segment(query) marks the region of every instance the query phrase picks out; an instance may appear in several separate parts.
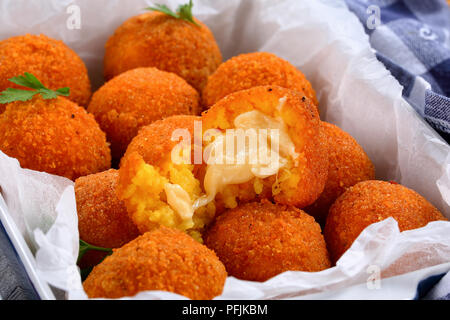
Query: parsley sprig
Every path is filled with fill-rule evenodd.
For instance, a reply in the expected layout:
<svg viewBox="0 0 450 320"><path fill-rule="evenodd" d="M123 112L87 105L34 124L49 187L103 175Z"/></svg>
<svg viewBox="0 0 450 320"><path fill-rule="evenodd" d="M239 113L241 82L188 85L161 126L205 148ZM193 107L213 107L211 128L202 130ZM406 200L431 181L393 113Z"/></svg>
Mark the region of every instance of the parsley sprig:
<svg viewBox="0 0 450 320"><path fill-rule="evenodd" d="M146 8L146 10L155 11L161 12L174 18L184 20L189 22L197 26L201 26L200 25L196 23L193 17L192 12L193 4L192 0L190 0L188 4L181 5L178 7L176 12L174 12L164 4L155 4L155 6Z"/></svg>
<svg viewBox="0 0 450 320"><path fill-rule="evenodd" d="M92 245L86 242L81 239L79 239L79 252L77 262L78 263L87 252L92 250L97 251L107 252L109 256L111 253L112 255L112 249L110 248L105 248Z"/></svg>
<svg viewBox="0 0 450 320"><path fill-rule="evenodd" d="M112 250L113 249L94 246L86 242L81 239L79 239L79 252L77 260L77 264L80 264L79 263L83 257L87 252L92 250L106 252L107 254L102 260L102 261L108 256L112 254ZM91 267L93 266L81 269L80 268L80 272L82 280L83 281L87 278L91 271L92 271L93 267Z"/></svg>
<svg viewBox="0 0 450 320"><path fill-rule="evenodd" d="M23 76L12 77L9 81L20 86L28 88L34 90L28 90L12 88L9 88L0 93L0 104L4 104L13 102L18 101L27 101L32 99L34 95L41 94L43 99L54 99L58 96L69 96L70 92L70 89L66 87L55 90L48 89L31 73L26 72Z"/></svg>

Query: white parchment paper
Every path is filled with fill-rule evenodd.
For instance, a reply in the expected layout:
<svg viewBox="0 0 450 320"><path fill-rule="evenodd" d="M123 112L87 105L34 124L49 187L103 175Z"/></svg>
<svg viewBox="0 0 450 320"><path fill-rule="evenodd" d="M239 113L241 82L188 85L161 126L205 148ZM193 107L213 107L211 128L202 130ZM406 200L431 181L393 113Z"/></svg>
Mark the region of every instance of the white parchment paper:
<svg viewBox="0 0 450 320"><path fill-rule="evenodd" d="M195 0L194 14L208 25L215 35L225 59L244 52L263 51L272 52L288 60L305 73L317 92L323 119L336 124L354 136L375 163L377 178L396 181L415 190L424 196L450 218L450 148L415 112L401 97L401 86L375 57L363 28L356 17L348 11L342 0ZM415 297L417 284L426 277L447 272L450 268L450 222L434 222L423 228L400 233L394 219L388 219L367 228L333 268L317 273L287 272L263 283L243 281L228 277L222 296L217 299L268 299L324 298L410 299ZM66 179L18 168L18 162L0 153L0 185L10 213L30 246L38 248L36 262L38 274L52 285L66 291L69 299L86 299L75 263L78 249L78 238L76 208L72 183ZM105 41L124 20L141 12L152 2L141 0L44 0L31 2L26 0L0 0L0 39L26 33L44 33L51 37L63 40L78 53L87 65L95 88L102 84L102 63ZM139 293L134 299L149 299L184 298L175 294L154 291ZM74 12L80 12L80 29L67 28L68 20L74 18ZM158 1L174 8L183 1Z"/></svg>

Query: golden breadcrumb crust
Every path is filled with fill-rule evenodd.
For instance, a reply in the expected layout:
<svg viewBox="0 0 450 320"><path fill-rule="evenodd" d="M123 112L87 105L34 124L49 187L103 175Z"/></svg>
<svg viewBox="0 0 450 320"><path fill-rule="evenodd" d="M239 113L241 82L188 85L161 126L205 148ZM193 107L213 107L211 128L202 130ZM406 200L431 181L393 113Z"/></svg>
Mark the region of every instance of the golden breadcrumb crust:
<svg viewBox="0 0 450 320"><path fill-rule="evenodd" d="M91 96L91 87L86 67L78 55L71 49L61 41L55 40L43 35L28 35L18 36L7 39L0 42L0 92L8 88L17 88L24 89L23 87L16 85L9 81L10 78L22 75L26 72L31 73L35 76L47 87L54 90L65 87L70 87L70 95L68 98L81 106L86 106ZM0 113L4 111L5 105L0 105Z"/></svg>
<svg viewBox="0 0 450 320"><path fill-rule="evenodd" d="M325 223L329 208L334 202L347 188L352 186L359 182L367 180L373 180L375 177L375 171L374 166L363 149L356 141L353 137L338 127L330 123L322 122L328 142L328 155L329 159L328 176L324 190L319 198L314 204L304 209L308 213L315 217L318 222Z"/></svg>
<svg viewBox="0 0 450 320"><path fill-rule="evenodd" d="M161 227L146 233L119 249L115 249L114 253L97 266L93 270L84 282L84 289L90 298L117 298L134 295L141 291L150 290L159 290L173 292L194 299L211 299L221 294L227 275L225 268L213 252L184 233L170 228Z"/></svg>
<svg viewBox="0 0 450 320"><path fill-rule="evenodd" d="M317 107L318 103L315 92L310 83L300 71L287 61L271 53L263 52L254 52L240 55L232 58L219 66L215 73L210 76L202 94L203 106L207 108L229 94L238 91L251 88L257 86L264 86L269 85L282 87L299 91L312 101Z"/></svg>
<svg viewBox="0 0 450 320"><path fill-rule="evenodd" d="M255 110L259 111L270 117L281 117L287 127L288 133L295 147L295 151L299 154L296 166L292 162L289 167L281 168L277 175L262 180L264 185L262 195L268 187L275 201L279 203L292 205L302 208L313 203L319 197L325 185L328 169L328 161L326 140L317 109L307 98L297 91L275 86L262 86L236 92L229 95L218 102L208 110L203 112L202 118L203 122L203 131L213 128L223 130L234 128L234 119L241 114ZM245 200L256 199L256 194L254 190L254 181L239 186L250 192L253 196L247 194ZM286 98L280 114L279 107L281 98Z"/></svg>
<svg viewBox="0 0 450 320"><path fill-rule="evenodd" d="M122 24L109 39L106 45L106 51L104 61L104 75L107 80L128 70L140 67L155 67L161 70L175 73L184 79L191 85L200 92L204 86L209 75L213 73L222 61L222 56L213 35L206 25L195 19L200 27L188 22L173 18L165 14L157 12L149 12L131 18Z"/></svg>
<svg viewBox="0 0 450 320"><path fill-rule="evenodd" d="M95 116L102 130L106 132L108 140L111 144L112 157L117 160L121 158L131 140L138 132L139 128L166 117L179 114L199 114L199 94L186 81L172 73L161 71L155 68L138 68L121 74L103 85L93 96L88 108L89 112Z"/></svg>
<svg viewBox="0 0 450 320"><path fill-rule="evenodd" d="M201 117L185 115L178 115L169 117L163 120L159 120L154 122L150 125L141 128L136 136L131 141L121 162L121 167L129 155L135 152L142 156L142 157L145 162L155 166L162 166L171 160L171 153L173 149L179 142L178 140L172 140L171 138L173 133L178 129L186 129L189 133L192 139L191 142L194 143L194 122L197 121L202 122Z"/></svg>
<svg viewBox="0 0 450 320"><path fill-rule="evenodd" d="M215 212L214 203L198 208L191 219L183 219L167 202L165 187L167 183L175 184L181 187L189 196L192 203L202 195L201 183L194 174L201 165L177 164L172 161L172 151L179 140L172 140L172 133L180 129L185 129L192 139L190 143L194 143L194 121L201 121L201 117L191 116L172 116L142 128L139 133L130 144L125 155L122 160L119 172L119 180L117 188L119 199L123 200L127 208L128 213L142 234L160 225L179 229L184 231L202 243L201 233L206 225L213 219ZM194 147L189 143L188 148L192 149Z"/></svg>
<svg viewBox="0 0 450 320"><path fill-rule="evenodd" d="M284 271L305 271L314 272L323 270L331 267L326 246L320 227L311 216L300 210L289 206L273 204L267 201L263 201L259 203L249 203L230 210L219 216L210 229L208 229L204 237L206 245L217 253L219 258L224 264L229 275L245 280L264 281Z"/></svg>
<svg viewBox="0 0 450 320"><path fill-rule="evenodd" d="M16 102L8 104L4 113L0 115L0 149L9 156L18 159L22 167L34 170L46 172L66 177L73 180L79 177L109 169L111 164L111 156L105 135L96 122L93 115L87 113L85 109L63 97L47 100L43 99L37 94L32 100L25 102Z"/></svg>
<svg viewBox="0 0 450 320"><path fill-rule="evenodd" d="M324 234L332 261L336 262L365 228L373 223L379 222L389 217L394 218L398 223L400 231L423 227L432 221L439 220L447 220L438 210L424 198L414 191L398 184L388 182L371 180L358 183L350 188L337 199L330 209L327 219Z"/></svg>
<svg viewBox="0 0 450 320"><path fill-rule="evenodd" d="M137 237L139 233L136 227L129 217L123 202L119 200L116 193L116 189L118 178L118 170L111 169L103 172L78 178L75 182L75 193L77 205L79 234L81 239L93 245L108 248L118 248Z"/></svg>

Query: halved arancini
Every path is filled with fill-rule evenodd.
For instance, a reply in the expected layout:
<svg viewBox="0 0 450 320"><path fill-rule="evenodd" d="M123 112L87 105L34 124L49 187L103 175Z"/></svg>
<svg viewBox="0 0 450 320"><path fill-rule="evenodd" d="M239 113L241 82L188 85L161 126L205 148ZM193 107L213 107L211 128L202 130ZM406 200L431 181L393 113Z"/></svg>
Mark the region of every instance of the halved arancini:
<svg viewBox="0 0 450 320"><path fill-rule="evenodd" d="M201 233L204 228L214 217L215 209L213 202L201 207L193 208L194 202L202 196L202 186L196 175L199 166L192 164L173 161L172 154L181 158L184 152L191 159L193 146L194 128L196 123L201 124L201 118L194 116L174 116L158 121L142 128L130 144L120 164L119 179L117 190L120 199L124 201L129 214L141 233L144 233L155 228L159 225L175 228L186 232L201 242ZM180 130L192 138L183 148L177 149L179 135L172 138Z"/></svg>
<svg viewBox="0 0 450 320"><path fill-rule="evenodd" d="M204 185L208 196L217 195L216 202L223 202L226 208L234 208L240 203L266 198L273 199L278 203L291 205L301 208L311 204L319 197L325 185L328 169L328 161L326 140L317 109L311 101L299 92L275 86L262 86L236 92L225 97L202 114L204 136L211 130L217 131L218 135L213 142L204 140L205 149L214 144L219 145L226 137L230 129L240 132L240 139L245 138L247 161L244 165L206 165ZM257 156L248 141L255 132L258 140ZM260 151L266 149L269 155L265 160ZM258 163L252 165L252 161Z"/></svg>

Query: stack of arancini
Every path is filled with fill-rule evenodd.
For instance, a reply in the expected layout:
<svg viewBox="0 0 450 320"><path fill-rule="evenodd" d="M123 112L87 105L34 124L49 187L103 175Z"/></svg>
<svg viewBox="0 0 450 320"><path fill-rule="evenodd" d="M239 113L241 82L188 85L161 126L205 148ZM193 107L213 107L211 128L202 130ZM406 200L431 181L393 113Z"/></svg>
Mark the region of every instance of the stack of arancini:
<svg viewBox="0 0 450 320"><path fill-rule="evenodd" d="M81 267L94 267L82 284L89 298L117 298L131 296L147 290L161 290L180 294L192 299L211 299L221 294L227 275L250 281L265 281L285 271L319 272L333 266L367 226L390 217L396 219L402 231L425 226L428 222L446 219L435 207L417 193L401 185L375 180L375 169L367 154L354 138L339 128L320 119L319 104L314 89L303 73L287 61L271 53L261 52L242 54L223 63L221 53L212 33L206 25L194 18L194 23L157 12L152 12L130 18L119 27L107 42L104 63L105 84L92 95L86 69L80 58L63 43L44 36L23 36L0 41L0 77L0 91L14 86L7 79L27 72L32 73L50 89L70 87L70 96L47 100L38 95L28 101L0 105L0 150L18 159L22 167L64 176L75 181L75 185L80 239L94 246L114 249L109 257L102 251L90 251L78 262ZM275 130L279 136L263 135L271 149L278 157L276 163L262 164L211 163L204 159L214 155L204 151L225 143L227 130ZM251 145L244 142L242 149L248 160L252 158ZM16 61L11 58L18 54L23 57ZM210 139L205 139L212 131L215 135Z"/></svg>

